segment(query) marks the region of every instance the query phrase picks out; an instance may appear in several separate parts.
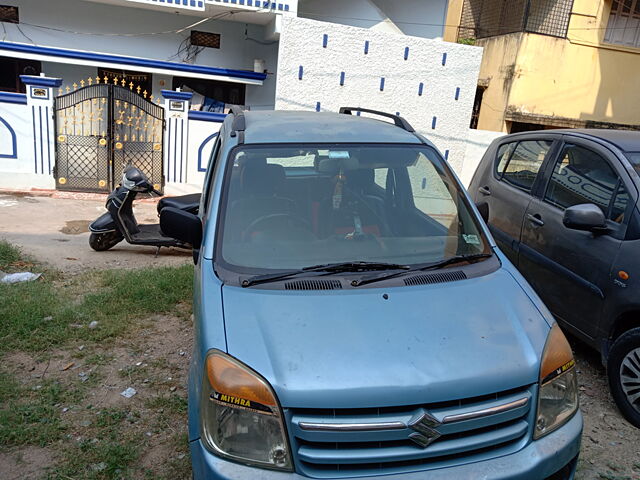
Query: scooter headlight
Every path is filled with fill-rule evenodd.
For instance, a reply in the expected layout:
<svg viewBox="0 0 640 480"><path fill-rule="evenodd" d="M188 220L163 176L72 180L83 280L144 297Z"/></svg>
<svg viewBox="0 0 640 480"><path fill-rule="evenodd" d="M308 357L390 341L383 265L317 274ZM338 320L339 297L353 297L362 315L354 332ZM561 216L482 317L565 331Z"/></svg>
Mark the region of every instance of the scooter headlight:
<svg viewBox="0 0 640 480"><path fill-rule="evenodd" d="M552 328L545 346L540 373L540 384L536 424L534 434L534 439L538 439L562 426L574 415L578 408L577 377L574 358L569 344L559 327L556 323Z"/></svg>
<svg viewBox="0 0 640 480"><path fill-rule="evenodd" d="M201 408L201 437L208 449L217 455L247 464L267 468L292 471L291 457L281 410L271 386L255 372L235 359L219 351L211 351L206 359Z"/></svg>

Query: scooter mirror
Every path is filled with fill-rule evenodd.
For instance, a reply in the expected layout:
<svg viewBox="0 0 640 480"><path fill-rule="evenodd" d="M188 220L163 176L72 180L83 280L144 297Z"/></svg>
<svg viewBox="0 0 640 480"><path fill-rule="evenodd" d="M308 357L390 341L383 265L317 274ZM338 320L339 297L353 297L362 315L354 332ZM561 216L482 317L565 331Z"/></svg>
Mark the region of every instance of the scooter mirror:
<svg viewBox="0 0 640 480"><path fill-rule="evenodd" d="M160 227L163 234L170 237L191 245L196 250L201 247L202 239L202 225L198 216L173 207L166 207L161 210L160 217Z"/></svg>

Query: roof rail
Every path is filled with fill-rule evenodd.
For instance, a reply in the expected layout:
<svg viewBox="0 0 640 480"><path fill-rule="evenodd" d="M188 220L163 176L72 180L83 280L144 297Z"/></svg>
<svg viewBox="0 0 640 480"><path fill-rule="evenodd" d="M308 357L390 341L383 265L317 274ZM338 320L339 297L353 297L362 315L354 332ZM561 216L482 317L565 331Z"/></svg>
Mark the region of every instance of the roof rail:
<svg viewBox="0 0 640 480"><path fill-rule="evenodd" d="M395 125L411 133L415 133L415 129L410 125L408 121L401 116L379 111L357 107L341 107L339 111L340 114L345 114L352 115L352 112L359 112L368 113L389 118L393 120Z"/></svg>
<svg viewBox="0 0 640 480"><path fill-rule="evenodd" d="M234 119L232 125L232 130L237 131L245 131L246 127L244 112L249 110L250 108L245 106L237 105L230 105L230 113L234 115Z"/></svg>

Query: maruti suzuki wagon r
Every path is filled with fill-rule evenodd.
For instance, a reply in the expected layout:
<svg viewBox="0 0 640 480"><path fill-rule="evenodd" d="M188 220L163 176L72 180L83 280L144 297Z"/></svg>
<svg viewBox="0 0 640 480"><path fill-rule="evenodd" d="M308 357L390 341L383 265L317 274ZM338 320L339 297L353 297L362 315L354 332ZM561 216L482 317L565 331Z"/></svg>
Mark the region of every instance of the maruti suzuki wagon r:
<svg viewBox="0 0 640 480"><path fill-rule="evenodd" d="M211 156L198 215L167 207L160 213L163 232L193 245L196 265L194 303L195 343L189 378L189 438L195 480L282 480L367 478L391 480L470 479L572 479L580 447L582 417L578 408L576 369L570 347L549 311L496 245L478 212L442 155L400 116L346 107L339 114L307 112L246 112L236 109L224 121Z"/></svg>

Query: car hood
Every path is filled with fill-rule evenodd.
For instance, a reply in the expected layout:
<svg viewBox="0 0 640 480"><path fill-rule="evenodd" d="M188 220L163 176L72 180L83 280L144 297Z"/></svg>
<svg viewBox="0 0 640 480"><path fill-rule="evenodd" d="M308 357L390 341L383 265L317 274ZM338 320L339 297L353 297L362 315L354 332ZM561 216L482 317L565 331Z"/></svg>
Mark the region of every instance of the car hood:
<svg viewBox="0 0 640 480"><path fill-rule="evenodd" d="M549 330L547 322L509 272L502 268L482 277L449 283L412 287L352 289L326 292L269 290L223 286L224 313L228 353L254 369L270 382L284 407L325 408L362 408L432 403L489 394L534 383L538 380L540 359Z"/></svg>

